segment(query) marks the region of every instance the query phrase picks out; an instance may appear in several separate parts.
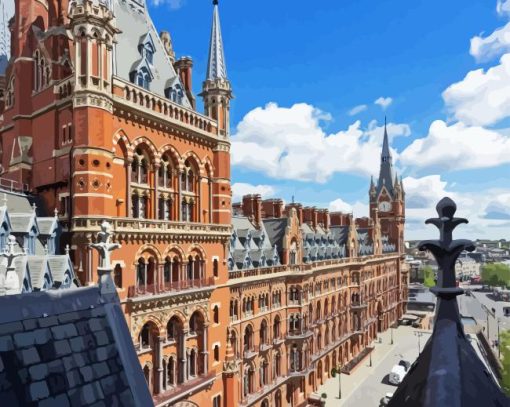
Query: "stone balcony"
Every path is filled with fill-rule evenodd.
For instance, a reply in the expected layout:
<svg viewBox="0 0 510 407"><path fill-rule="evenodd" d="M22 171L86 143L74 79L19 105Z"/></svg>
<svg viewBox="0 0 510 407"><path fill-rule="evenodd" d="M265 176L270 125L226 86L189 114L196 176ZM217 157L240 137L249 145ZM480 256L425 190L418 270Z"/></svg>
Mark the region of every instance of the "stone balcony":
<svg viewBox="0 0 510 407"><path fill-rule="evenodd" d="M137 234L147 234L163 236L173 235L180 236L186 235L191 236L216 235L218 236L229 237L231 233L231 225L196 223L190 223L149 219L144 219L117 217L112 218L104 217L73 217L70 223L66 218L62 217L60 221L64 230L77 233L82 232L92 233L101 231L101 224L105 219L110 222L116 237L122 238L122 235Z"/></svg>
<svg viewBox="0 0 510 407"><path fill-rule="evenodd" d="M169 100L121 78L114 76L113 80L114 94L113 99L116 109L119 110L123 108L127 111L132 110L141 111L149 115L156 121L163 121L167 123L193 132L207 138L221 139L226 140L225 136L219 134L217 122L211 118ZM123 114L123 110L118 113Z"/></svg>
<svg viewBox="0 0 510 407"><path fill-rule="evenodd" d="M245 348L243 351L243 358L246 359L251 359L257 355L259 351L259 347L257 346L253 346L250 348Z"/></svg>
<svg viewBox="0 0 510 407"><path fill-rule="evenodd" d="M186 280L175 282L167 282L160 284L143 285L135 286L130 286L128 289L128 298L133 298L160 295L179 295L185 292L205 289L210 290L214 288L214 276L209 278L194 280Z"/></svg>

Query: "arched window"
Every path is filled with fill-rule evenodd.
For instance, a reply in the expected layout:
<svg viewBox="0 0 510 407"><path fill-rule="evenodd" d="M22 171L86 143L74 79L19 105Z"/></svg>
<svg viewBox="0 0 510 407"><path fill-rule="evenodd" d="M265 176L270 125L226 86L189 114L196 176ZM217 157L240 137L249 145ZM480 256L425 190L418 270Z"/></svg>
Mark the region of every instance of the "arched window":
<svg viewBox="0 0 510 407"><path fill-rule="evenodd" d="M217 345L215 345L214 350L214 359L217 363L219 360L219 346Z"/></svg>
<svg viewBox="0 0 510 407"><path fill-rule="evenodd" d="M114 282L116 287L122 288L122 267L117 263L114 269Z"/></svg>
<svg viewBox="0 0 510 407"><path fill-rule="evenodd" d="M218 275L218 259L215 258L213 261L213 273L214 277L218 277L219 273Z"/></svg>
<svg viewBox="0 0 510 407"><path fill-rule="evenodd" d="M213 313L213 317L214 323L219 323L219 309L217 305L215 307L214 305Z"/></svg>

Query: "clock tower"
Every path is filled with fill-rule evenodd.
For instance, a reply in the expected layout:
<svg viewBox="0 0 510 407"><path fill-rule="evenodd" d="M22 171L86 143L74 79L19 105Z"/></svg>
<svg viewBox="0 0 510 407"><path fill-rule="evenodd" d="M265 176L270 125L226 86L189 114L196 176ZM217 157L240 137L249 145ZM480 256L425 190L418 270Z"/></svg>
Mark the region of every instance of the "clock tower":
<svg viewBox="0 0 510 407"><path fill-rule="evenodd" d="M395 244L398 252L403 253L404 249L404 229L405 215L404 190L402 180L394 173L389 145L386 122L385 118L383 146L382 147L379 177L376 184L372 178L369 192L370 198L370 217L374 219L378 218L380 222L381 236L388 236L390 243Z"/></svg>

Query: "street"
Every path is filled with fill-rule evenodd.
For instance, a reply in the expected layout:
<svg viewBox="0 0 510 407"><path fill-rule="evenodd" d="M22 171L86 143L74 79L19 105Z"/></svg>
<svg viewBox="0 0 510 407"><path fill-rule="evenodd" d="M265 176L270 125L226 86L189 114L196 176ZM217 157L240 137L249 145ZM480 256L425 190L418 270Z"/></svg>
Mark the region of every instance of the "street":
<svg viewBox="0 0 510 407"><path fill-rule="evenodd" d="M510 302L498 301L492 300L491 293L472 291L472 296L462 295L458 297L460 314L464 316L471 316L476 319L479 324L485 328L484 334L488 337L490 344L494 340L498 339L498 318L501 333L502 332L510 329L510 318L503 315L503 307L510 306ZM495 309L495 315L493 316L491 312L487 313L482 306L484 306L489 310ZM477 288L469 285L464 287L472 289ZM489 324L487 327L487 320Z"/></svg>
<svg viewBox="0 0 510 407"><path fill-rule="evenodd" d="M371 406L379 406L380 399L387 393L393 393L397 387L387 383L387 377L393 366L403 359L412 363L418 356L418 340L420 340L420 348L423 348L431 333L408 326L401 326L393 331L394 342L392 346L389 331L379 335L382 339L382 343L375 343L372 358L372 367L369 366L369 358L365 359L352 375L343 374L341 378L342 390L342 400L338 399L339 382L338 377L327 380L324 385L319 388L318 394L327 393L326 407L344 406L348 407ZM414 333L419 331L424 333L420 338Z"/></svg>

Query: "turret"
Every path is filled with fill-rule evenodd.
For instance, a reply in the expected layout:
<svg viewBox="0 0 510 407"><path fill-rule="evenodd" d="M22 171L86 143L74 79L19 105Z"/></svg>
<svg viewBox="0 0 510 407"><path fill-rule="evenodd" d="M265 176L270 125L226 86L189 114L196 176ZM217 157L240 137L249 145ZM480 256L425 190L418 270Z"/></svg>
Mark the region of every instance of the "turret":
<svg viewBox="0 0 510 407"><path fill-rule="evenodd" d="M208 63L206 79L203 83L203 91L199 96L203 96L205 115L218 122L218 141L214 149L214 164L215 171L213 185L213 223L230 224L230 198L231 194L230 185L230 144L229 137L230 133L229 110L232 97L231 85L227 76L220 22L218 0L213 0L213 14Z"/></svg>
<svg viewBox="0 0 510 407"><path fill-rule="evenodd" d="M213 119L218 121L219 134L224 137L228 137L230 133L230 123L229 119L230 101L233 97L230 82L227 77L226 67L219 15L218 4L218 0L213 0L214 7L209 52L207 73L205 81L203 83L203 92L199 95L203 97L205 114Z"/></svg>

